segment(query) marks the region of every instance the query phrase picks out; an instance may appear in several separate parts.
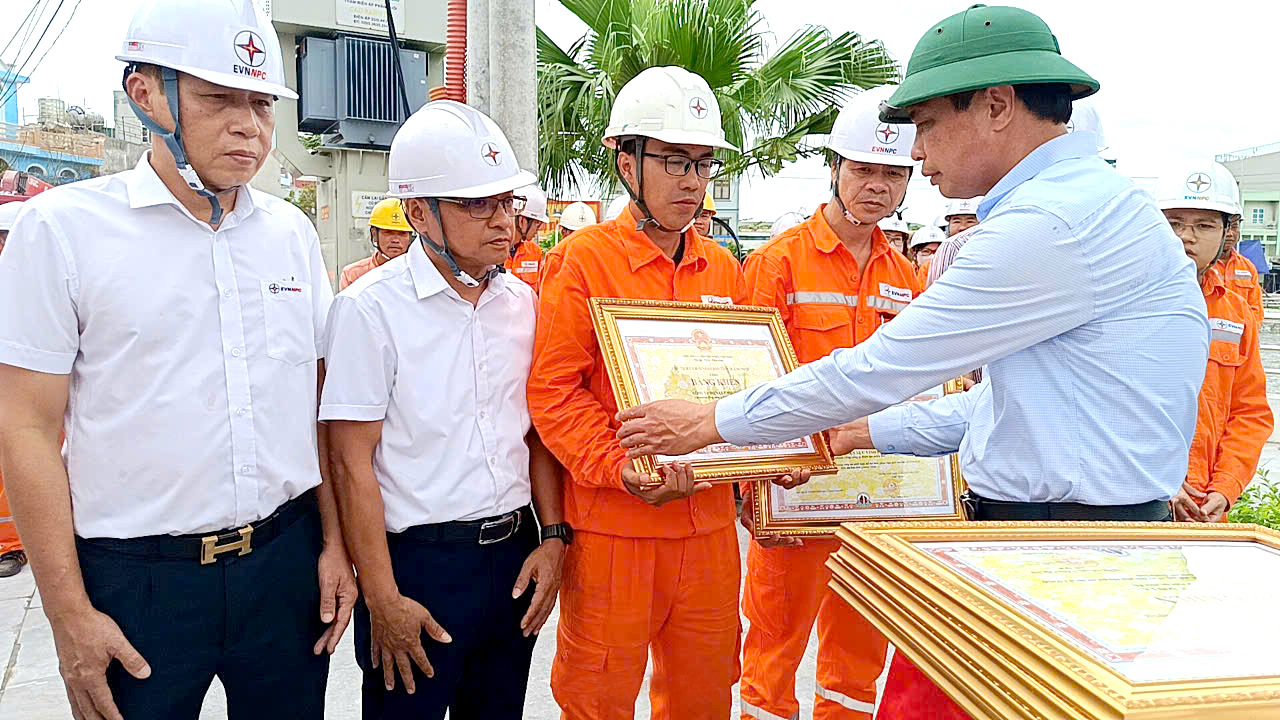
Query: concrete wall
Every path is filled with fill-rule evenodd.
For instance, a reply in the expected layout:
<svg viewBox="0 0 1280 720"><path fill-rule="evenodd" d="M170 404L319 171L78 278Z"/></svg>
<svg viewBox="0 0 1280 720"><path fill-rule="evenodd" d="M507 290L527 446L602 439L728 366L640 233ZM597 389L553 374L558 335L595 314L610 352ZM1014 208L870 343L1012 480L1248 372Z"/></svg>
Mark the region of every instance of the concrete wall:
<svg viewBox="0 0 1280 720"><path fill-rule="evenodd" d="M1280 256L1280 220L1277 216L1280 212L1280 152L1271 152L1250 157L1228 160L1224 163L1231 171L1240 185L1244 212L1241 224L1242 240L1255 238L1261 241L1269 257ZM1263 221L1259 223L1254 222L1254 209L1263 209Z"/></svg>
<svg viewBox="0 0 1280 720"><path fill-rule="evenodd" d="M107 175L116 173L133 168L150 148L149 144L136 143L117 138L106 138L104 146L104 155L101 173Z"/></svg>

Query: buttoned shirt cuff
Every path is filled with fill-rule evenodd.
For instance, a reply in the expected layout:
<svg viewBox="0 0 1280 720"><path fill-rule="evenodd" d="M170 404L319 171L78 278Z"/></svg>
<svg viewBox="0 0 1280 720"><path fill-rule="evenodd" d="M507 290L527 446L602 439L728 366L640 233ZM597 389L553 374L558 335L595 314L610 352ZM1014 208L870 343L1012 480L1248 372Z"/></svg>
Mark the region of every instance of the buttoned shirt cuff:
<svg viewBox="0 0 1280 720"><path fill-rule="evenodd" d="M1228 502L1230 507L1234 507L1237 501L1248 483L1242 483L1233 476L1227 473L1220 472L1213 474L1205 490L1207 492L1218 492L1224 495Z"/></svg>
<svg viewBox="0 0 1280 720"><path fill-rule="evenodd" d="M13 343L9 341L0 341L0 363L42 373L65 375L71 372L76 353L62 353L43 350Z"/></svg>
<svg viewBox="0 0 1280 720"><path fill-rule="evenodd" d="M319 421L341 420L370 422L384 420L386 416L386 405L355 405L333 404L322 404L319 409L318 416Z"/></svg>
<svg viewBox="0 0 1280 720"><path fill-rule="evenodd" d="M755 440L751 433L752 427L750 422L746 416L745 402L746 392L740 392L718 400L715 409L715 421L717 430L723 439L729 444L741 447L753 444Z"/></svg>
<svg viewBox="0 0 1280 720"><path fill-rule="evenodd" d="M903 414L908 409L904 406L893 406L882 411L868 416L868 428L872 443L876 450L883 454L911 454L906 437L903 419Z"/></svg>

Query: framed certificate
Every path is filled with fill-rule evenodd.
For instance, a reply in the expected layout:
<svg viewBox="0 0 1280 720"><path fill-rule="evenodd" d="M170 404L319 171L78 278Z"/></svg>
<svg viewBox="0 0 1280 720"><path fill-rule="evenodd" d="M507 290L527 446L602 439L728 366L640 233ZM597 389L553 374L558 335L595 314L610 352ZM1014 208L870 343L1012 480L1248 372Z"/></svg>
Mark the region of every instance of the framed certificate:
<svg viewBox="0 0 1280 720"><path fill-rule="evenodd" d="M618 299L591 298L596 331L619 409L625 409L656 400L679 399L707 403L785 375L798 365L778 312L772 308ZM820 433L781 444L740 447L720 443L681 457L659 456L634 459L635 468L661 482L657 465L675 461L691 462L698 480L725 482L775 477L795 468L809 468L815 475L837 471L825 436Z"/></svg>
<svg viewBox="0 0 1280 720"><path fill-rule="evenodd" d="M767 481L757 481L753 495L756 535L823 536L834 535L842 522L875 520L880 521L907 519L965 520L959 498L963 490L963 481L958 458L955 454L940 458L922 458L898 455L883 455L874 450L856 450L835 460L838 470L834 475L812 478L807 484L788 490ZM953 380L942 386L916 396L912 401L932 400L946 393L962 391L961 381Z"/></svg>
<svg viewBox="0 0 1280 720"><path fill-rule="evenodd" d="M829 560L835 590L890 638L926 675L976 719L1055 718L1086 720L1245 719L1280 717L1280 622L1274 607L1280 592L1280 533L1256 526L1182 523L876 523L844 526L839 534L843 547Z"/></svg>

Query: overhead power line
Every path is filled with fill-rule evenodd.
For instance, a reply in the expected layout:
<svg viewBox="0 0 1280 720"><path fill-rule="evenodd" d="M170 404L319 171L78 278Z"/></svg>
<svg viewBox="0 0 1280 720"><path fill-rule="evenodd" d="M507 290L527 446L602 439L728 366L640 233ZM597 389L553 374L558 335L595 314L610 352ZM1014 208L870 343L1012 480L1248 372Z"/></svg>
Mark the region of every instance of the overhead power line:
<svg viewBox="0 0 1280 720"><path fill-rule="evenodd" d="M33 76L45 58L57 43L71 23L80 5L83 0L76 0L67 18L67 20L36 63L29 72ZM15 84L0 95L0 105L4 104L8 98L17 92L17 85Z"/></svg>
<svg viewBox="0 0 1280 720"><path fill-rule="evenodd" d="M11 46L13 42L27 27L32 21L33 16L41 5L47 2L47 0L35 0L26 16L21 22L15 30L14 33L6 43L3 49L0 49L0 57L1 59Z"/></svg>
<svg viewBox="0 0 1280 720"><path fill-rule="evenodd" d="M39 47L62 8L66 0L59 0L58 4L49 19L26 58L17 69L12 71L18 75L23 75ZM3 95L0 95L0 105L4 104L10 96L16 93L16 84L8 89Z"/></svg>

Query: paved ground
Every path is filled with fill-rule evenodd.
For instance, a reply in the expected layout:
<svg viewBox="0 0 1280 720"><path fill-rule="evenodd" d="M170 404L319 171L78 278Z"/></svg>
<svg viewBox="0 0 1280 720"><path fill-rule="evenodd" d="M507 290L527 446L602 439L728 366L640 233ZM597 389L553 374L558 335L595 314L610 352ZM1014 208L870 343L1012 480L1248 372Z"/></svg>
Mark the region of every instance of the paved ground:
<svg viewBox="0 0 1280 720"><path fill-rule="evenodd" d="M0 667L4 668L0 688L0 718L7 720L66 720L71 715L57 671L57 660L49 627L29 569L25 569L19 576L0 580ZM349 630L332 661L326 716L327 720L354 720L359 718L359 695L360 673L354 663L351 636ZM552 720L558 717L558 710L550 693L549 680L558 615L553 614L536 647L525 714L530 720ZM810 650L799 672L797 687L804 717L811 717L815 666L815 643L811 642ZM220 686L215 683L206 701L201 720L216 720L226 717L225 700ZM649 718L648 685L647 679L637 703L637 718ZM740 539L745 561L746 535L740 530Z"/></svg>

